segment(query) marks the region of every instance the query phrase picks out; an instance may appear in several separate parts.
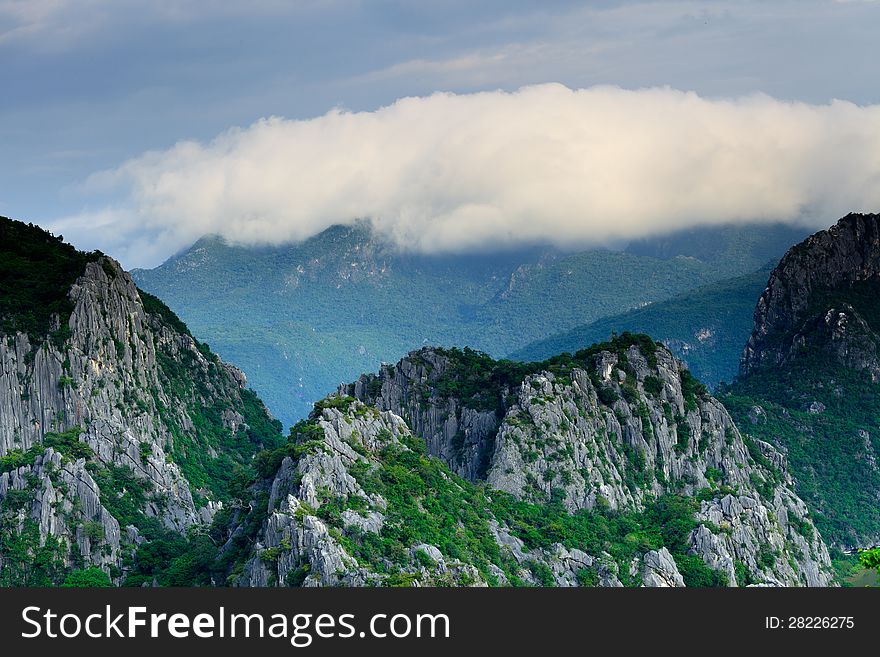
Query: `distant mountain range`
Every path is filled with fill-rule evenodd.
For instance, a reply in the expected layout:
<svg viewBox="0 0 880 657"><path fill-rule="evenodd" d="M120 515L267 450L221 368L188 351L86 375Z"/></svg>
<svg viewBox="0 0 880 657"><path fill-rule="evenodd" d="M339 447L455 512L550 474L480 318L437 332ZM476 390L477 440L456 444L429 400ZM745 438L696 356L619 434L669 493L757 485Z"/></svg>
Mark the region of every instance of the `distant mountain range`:
<svg viewBox="0 0 880 657"><path fill-rule="evenodd" d="M537 362L498 360L472 349L423 347L331 391L286 436L238 369L220 360L160 299L138 288L114 260L98 252L82 253L35 226L0 219L0 585L99 585L380 586L443 585L637 586L830 585L853 571L839 548L874 543L880 526L880 444L880 215L851 215L788 250L760 295L736 380L713 395L671 351L646 335L623 332L604 342ZM331 280L346 294L401 284L361 241L354 252L308 261L286 287ZM702 263L693 257L658 258L606 252L566 255L534 251L525 284L533 285L564 262L649 258L642 263ZM749 276L665 303L686 313L685 298L703 299L700 316L757 281ZM285 295L270 286L279 278L259 266L252 277L266 276L266 294L250 302L253 326ZM437 280L485 281L495 263L474 259L469 274L450 268ZM227 246L203 246L179 265L197 273ZM300 306L302 312L351 322L350 308ZM412 273L421 256L399 256L390 270ZM229 311L244 298L233 284Z"/></svg>
<svg viewBox="0 0 880 657"><path fill-rule="evenodd" d="M660 301L713 282L749 273L777 258L806 234L805 230L781 225L754 225L707 228L632 244L623 251L596 249L574 253L536 247L488 254L430 255L402 253L364 224L337 226L299 244L259 248L232 246L217 237L206 237L156 269L131 272L140 287L161 297L216 351L248 372L251 382L277 416L289 424L307 415L314 401L339 384L423 345L470 346L498 357L565 330ZM713 380L724 377L730 366L706 365ZM690 332L667 336L692 343Z"/></svg>
<svg viewBox="0 0 880 657"><path fill-rule="evenodd" d="M818 526L827 540L839 545L870 546L880 542L880 323L880 214L852 214L790 249L774 270L756 308L754 325L743 352L738 380L719 394L742 431L784 449L801 496L810 506Z"/></svg>
<svg viewBox="0 0 880 657"><path fill-rule="evenodd" d="M510 354L509 358L526 362L542 360L563 352L573 353L590 345L608 338L611 334L625 332L648 333L667 346L678 358L682 359L699 379L712 387L723 381L731 382L737 373L743 347L752 330L754 305L766 286L771 270L767 268L747 275L714 283L638 309L604 318L533 343Z"/></svg>

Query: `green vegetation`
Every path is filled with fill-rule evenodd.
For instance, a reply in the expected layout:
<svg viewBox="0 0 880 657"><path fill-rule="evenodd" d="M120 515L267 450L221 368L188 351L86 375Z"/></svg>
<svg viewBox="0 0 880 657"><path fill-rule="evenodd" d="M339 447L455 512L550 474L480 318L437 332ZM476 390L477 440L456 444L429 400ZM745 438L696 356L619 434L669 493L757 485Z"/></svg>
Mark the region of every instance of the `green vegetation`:
<svg viewBox="0 0 880 657"><path fill-rule="evenodd" d="M880 585L880 551L876 548L855 553L845 554L839 549L832 546L829 551L834 572L834 582L843 587L876 587Z"/></svg>
<svg viewBox="0 0 880 657"><path fill-rule="evenodd" d="M703 399L708 395L708 391L706 387L695 378L688 369L683 369L680 373L682 393L687 410L696 410L698 398Z"/></svg>
<svg viewBox="0 0 880 657"><path fill-rule="evenodd" d="M152 585L154 581L162 586L193 586L210 585L212 576L217 576L220 566L215 563L218 553L217 543L221 544L225 538L224 532L229 519L228 513L217 513L217 522L209 528L201 528L185 536L164 527L158 518L148 516L142 511L149 498L160 501L154 496L150 482L138 478L126 467L106 467L92 461L87 467L100 488L102 503L119 522L122 527L134 525L145 540L133 553L124 556L123 565L129 570L123 585L130 586ZM86 526L84 531L89 532L90 528Z"/></svg>
<svg viewBox="0 0 880 657"><path fill-rule="evenodd" d="M548 548L555 542L596 555L608 551L620 567L622 580L631 586L640 583L627 574L631 558L665 545L673 554L688 586L716 586L725 584L723 576L709 569L700 559L687 556L687 537L697 524L693 517L699 503L693 499L669 495L650 502L642 513L616 513L607 509L569 514L557 497L549 504L539 505L516 500L513 496L467 482L453 474L440 460L427 456L423 440L412 437L383 448L372 462L360 461L349 469L367 495L381 495L388 503L383 512L386 521L378 535L342 523L341 514L347 509L364 512L369 503L361 497L338 498L324 497L318 509L303 509L303 513L314 513L328 524L332 534L346 550L370 570L388 575L388 585L408 585L413 577L400 571L410 563L410 547L422 543L436 546L447 559L456 559L475 565L490 583L497 583L489 564L499 567L512 585L522 585L518 565L499 548L488 525L493 518L508 526L530 548ZM312 449L314 431L301 424L286 448L257 456L262 473L278 465L283 454L297 460ZM549 585L554 581L546 567L534 562L527 567L540 585ZM582 584L596 584L597 571L588 569L578 575ZM430 569L434 562L426 553L415 553L415 563ZM260 526L255 521L249 525L255 530Z"/></svg>
<svg viewBox="0 0 880 657"><path fill-rule="evenodd" d="M756 301L766 285L770 273L770 269L762 269L751 274L711 284L650 305L589 323L532 343L510 354L510 358L521 361L540 360L562 352L574 352L591 344L601 341L616 332L648 333L668 346L675 355L685 360L697 378L713 387L722 381L731 381L736 375L742 349L753 327L753 314Z"/></svg>
<svg viewBox="0 0 880 657"><path fill-rule="evenodd" d="M871 568L880 571L880 548L873 548L859 553L859 560L862 565L867 568Z"/></svg>
<svg viewBox="0 0 880 657"><path fill-rule="evenodd" d="M173 436L165 448L190 482L197 505L209 499L231 500L243 496L246 484L255 477L253 458L258 451L284 444L281 423L272 419L254 392L241 389L232 381L206 343L196 342L197 352L158 346L157 355L165 396L156 391L126 389L124 401L116 405L123 412L151 413L154 407ZM38 345L48 337L60 346L69 336L68 320L72 307L67 291L89 262L99 261L108 277L117 277L117 268L98 253L85 254L35 226L0 218L0 335L25 330ZM159 520L144 513L149 501L162 509L167 500L129 468L110 465L95 457L88 445L78 440L83 430L78 426L66 431L45 433L40 443L26 450L13 448L0 458L0 474L34 464L47 447L56 450L65 462L85 459L87 468L98 484L103 505L119 520L122 527L133 524L147 541L132 556L132 578L151 582L154 576L162 583L209 582L186 575L204 561L202 538L180 536L163 528ZM29 519L22 526L13 512L24 508L37 492L12 490L5 496L0 517L0 551L3 563L1 585L58 585L64 581L63 558L82 559L70 546L58 543L53 537L40 546L38 531ZM146 312L174 332L192 336L185 324L159 299L145 292L140 295ZM104 542L103 526L92 518L80 519L83 535L95 545ZM79 585L99 577L95 572L79 569L70 573L70 585ZM75 385L68 360L64 361L58 387L63 391ZM146 464L153 454L153 445L145 441L136 446L141 462ZM193 423L186 430L178 409L181 402ZM118 353L130 348L116 337L109 338ZM28 481L37 486L36 476L27 473ZM170 401L174 409L164 407Z"/></svg>
<svg viewBox="0 0 880 657"><path fill-rule="evenodd" d="M645 392L648 394L656 397L660 395L662 391L662 383L659 378L652 375L649 375L644 378L643 385Z"/></svg>
<svg viewBox="0 0 880 657"><path fill-rule="evenodd" d="M26 451L16 449L8 451L6 455L0 457L0 474L14 470L20 467L33 465L37 457L50 447L60 454L67 460L76 460L82 458L90 458L93 454L91 450L86 444L79 441L79 435L83 433L81 427L75 427L63 433L54 433L50 432L45 435L41 444L36 444Z"/></svg>
<svg viewBox="0 0 880 657"><path fill-rule="evenodd" d="M91 567L86 569L72 570L66 577L61 586L65 588L104 588L113 586L108 575L98 567Z"/></svg>
<svg viewBox="0 0 880 657"><path fill-rule="evenodd" d="M593 345L574 354L564 353L540 362L524 363L507 360L496 361L486 354L467 348L437 349L451 360L450 366L437 381L436 390L441 398L455 397L468 407L486 410L497 410L503 412L508 394L522 383L527 376L547 371L563 382L569 382L572 369L578 368L592 373L595 356L604 351L616 353L622 366L626 363L626 350L635 345L652 365L656 365L657 344L647 335L624 333L612 336L610 340ZM597 385L597 389L601 402L610 404L617 400L617 394L613 389ZM693 393L705 394L705 387L700 391L695 387Z"/></svg>
<svg viewBox="0 0 880 657"><path fill-rule="evenodd" d="M187 536L166 530L153 533L150 540L140 545L127 565L131 569L123 585L134 587L156 583L161 586L175 586L186 587L211 585L213 576L219 576L218 551L216 542L225 539L222 527L213 525L205 532L192 532Z"/></svg>
<svg viewBox="0 0 880 657"><path fill-rule="evenodd" d="M157 316L167 326L180 334L192 336L190 331L186 324L157 297L139 288L138 292L146 313Z"/></svg>
<svg viewBox="0 0 880 657"><path fill-rule="evenodd" d="M27 333L33 342L39 344L49 336L60 345L69 334L68 322L73 306L68 296L70 286L84 271L87 264L101 257L101 252L84 253L63 242L63 237L53 235L35 225L0 217L0 335L9 335L19 331ZM53 323L53 316L58 316L61 325L57 330Z"/></svg>
<svg viewBox="0 0 880 657"><path fill-rule="evenodd" d="M368 495L380 494L388 501L385 524L379 535L343 528L341 522L335 527L342 543L357 559L375 571L392 574L407 561L407 550L415 544L425 543L437 546L446 557L472 563L488 576L488 563L494 563L503 568L511 568L502 559L500 551L489 529L490 510L488 498L480 489L454 476L441 461L425 456L423 441L414 438L407 441L408 450L397 444L388 445L379 455L379 468L360 462L351 471ZM356 499L343 501L344 507L357 509L362 501Z"/></svg>
<svg viewBox="0 0 880 657"><path fill-rule="evenodd" d="M699 557L688 557L687 537L698 524L693 517L700 505L695 499L678 496L663 496L648 504L643 512L580 511L570 515L557 500L546 505L536 505L520 501L504 493L492 492L494 515L512 528L514 534L530 548L548 548L554 543L561 543L567 547L581 549L594 556L606 550L620 566L620 578L627 585L637 585L641 582L629 578L628 566L632 558L647 551L666 547L673 555L687 586L725 586L724 575L708 568Z"/></svg>
<svg viewBox="0 0 880 657"><path fill-rule="evenodd" d="M107 466L93 461L87 464L87 468L101 490L101 502L119 522L122 527L133 525L141 529L150 526L150 521L142 510L152 489L148 481L137 478L129 468L117 466Z"/></svg>
<svg viewBox="0 0 880 657"><path fill-rule="evenodd" d="M425 343L475 348L500 358L535 340L653 302L657 303L701 286L754 271L804 237L802 231L776 226L741 226L702 230L701 235L712 234L711 247L695 249L692 239L675 241L674 249L691 257L671 257L669 249L640 249L627 253L596 249L572 254L548 253L547 249L527 249L466 255L425 255L401 253L363 225L331 228L301 243L267 248L237 248L211 236L154 270L133 272L139 287L162 298L225 359L245 369L260 396L287 426L308 415L314 402L340 383L378 369L381 361L394 362L418 345ZM707 342L705 359L713 365L702 369L690 356L688 361L700 379L712 382L731 376L751 324L751 312L767 276L728 312L725 305L704 304L708 317L718 322L696 324L681 333L656 330L680 322L686 325L688 313L667 314L662 324L614 325L587 340L523 358L537 361L564 350L573 353L616 331L647 332L662 338L678 337L703 350L693 332L709 325L731 357L720 370ZM657 240L670 245L669 235Z"/></svg>
<svg viewBox="0 0 880 657"><path fill-rule="evenodd" d="M30 517L20 524L18 513L27 508L36 492L31 486L24 489L9 489L0 504L0 553L3 559L3 566L0 570L0 586L52 586L60 584L64 577L63 556L67 550L67 546L50 535L41 546L39 527Z"/></svg>
<svg viewBox="0 0 880 657"><path fill-rule="evenodd" d="M844 304L851 305L875 332L880 332L880 298L878 298L878 286L876 282L860 281L843 287L819 289L813 291L808 307L801 313L801 317L805 318L823 315L831 307L840 309Z"/></svg>
<svg viewBox="0 0 880 657"><path fill-rule="evenodd" d="M79 437L83 432L82 428L78 427L74 427L67 431L60 433L49 432L44 435L42 445L44 449L50 447L67 459L74 461L83 458L89 458L94 455L92 451L86 444L79 441Z"/></svg>
<svg viewBox="0 0 880 657"><path fill-rule="evenodd" d="M35 446L25 452L18 449L8 451L4 456L0 456L0 474L18 469L20 467L33 465L37 456L44 451L40 446Z"/></svg>
<svg viewBox="0 0 880 657"><path fill-rule="evenodd" d="M225 246L217 249L233 259L234 284L208 267L195 269L179 294L210 294L209 321L220 322L218 342L243 354L242 364L272 356L273 366L311 372L310 383L324 391L323 374L340 380L337 362L372 363L386 354L399 355L430 325L442 341L460 345L479 335L492 353L503 353L526 339L650 299L661 299L717 276L717 269L695 260L665 261L597 250L541 262L537 252L481 257L429 258L382 254L395 264L365 273L351 265L354 251L342 251L340 258L306 258L299 272L300 256L326 247L312 243L292 257L290 248L243 253ZM172 435L165 449L190 482L197 505L215 498L230 502L209 527L178 535L144 512L150 502L162 509L167 500L130 469L102 463L80 439L81 428L45 435L43 444L0 457L0 473L33 464L44 448L53 447L65 461L83 459L100 489L102 503L123 527L133 525L146 540L125 556L125 585L206 586L235 576L253 550L253 539L267 516L267 482L287 456L295 461L327 447L314 419L295 424L286 440L254 392L229 384L209 344L196 341L197 351L157 349L163 392L133 391L131 402L144 414L155 408ZM490 565L501 569L511 584L522 584L520 567L499 549L488 523L497 518L532 548L557 542L595 554L611 553L626 584L637 584L627 573L630 559L650 549L668 546L689 586L716 586L725 581L698 558L686 555L686 538L696 525L694 500L672 496L651 500L640 513L613 513L606 504L591 512L567 513L558 498L543 506L523 502L457 478L443 463L426 455L423 441L413 438L381 449L375 465L359 462L351 471L368 494L386 498L385 523L379 535L343 525L344 511L366 512L371 503L363 497L323 498L317 509L301 508L298 514L315 513L330 526L332 535L360 562L385 575L390 586L411 584L414 576L401 570L413 561L430 569L434 562L426 552L408 553L418 542L436 545L447 558L473 563L490 583L497 583ZM52 315L61 316L61 329L50 336L57 342L65 340L69 285L98 254L82 254L35 227L0 219L0 330L23 330L42 340L54 326ZM592 369L594 357L603 349L617 353L623 367L629 347L637 346L650 363L655 363L657 346L648 336L624 332L601 344L536 363L502 362L471 348L445 350L453 365L436 384L437 395L459 397L471 408L504 410L510 388L520 385L527 375L547 370L564 383L574 368ZM42 544L35 523L18 519L36 492L10 490L0 506L0 549L4 562L0 585L106 586L123 575L84 567L68 546L51 537ZM153 294L140 293L145 310L170 329L191 336L185 323ZM309 297L339 309L330 322L323 312L291 319L289 289L297 288L296 308L310 308ZM707 390L685 372L682 385L690 408ZM102 524L84 517L81 532L94 545L105 540ZM539 585L552 584L553 576L543 563L525 564ZM320 402L315 410L331 407L349 412L353 400L343 397ZM304 351L321 342L315 355L334 365L315 368ZM310 572L305 563L287 576L287 583L302 583ZM351 244L353 229L338 231L331 249ZM135 449L144 464L153 456L153 445L142 441ZM610 404L618 399L615 388L599 386L600 400ZM597 569L585 569L577 575L582 584L596 584ZM281 549L263 549L258 556L269 565L277 561ZM263 272L261 258L268 253L284 266ZM648 394L661 394L661 380L651 376L644 384ZM193 426L181 421L178 411L165 403L184 404ZM75 384L67 363L59 384L64 390ZM250 322L254 316L266 316L255 342ZM619 392L632 403L638 394L630 382ZM277 271L287 272L285 280L266 284ZM260 340L280 336L269 341L285 354L283 358ZM117 275L114 266L101 262L108 277ZM111 337L118 352L131 347ZM64 558L74 558L74 571L63 566ZM262 313L248 310L257 299ZM44 266L59 273L45 276ZM253 289L269 290L255 298Z"/></svg>
<svg viewBox="0 0 880 657"><path fill-rule="evenodd" d="M160 416L173 437L170 454L173 461L179 465L190 484L197 504L205 501L198 491L207 489L216 499L229 500L241 494L241 485L252 476L252 458L261 449L282 445L284 440L281 423L271 417L255 393L250 390L228 390L228 384L218 387L212 384L212 378L219 376L220 361L204 343L197 343L199 350L209 363L209 371L207 377L197 362L197 356L190 351L182 350L174 358L159 349L157 355L164 389L176 398L184 402L193 425L192 429L186 431L156 396L154 400ZM231 428L224 419L224 412L238 411L245 421L237 427ZM181 322L169 309L159 309L162 319L172 325ZM154 300L149 303L154 307L162 302ZM143 459L149 452L141 452Z"/></svg>
<svg viewBox="0 0 880 657"><path fill-rule="evenodd" d="M867 372L860 372L842 367L818 349L804 353L791 365L761 371L722 389L719 397L743 432L767 442L780 444L787 450L789 466L797 484L798 493L810 507L816 525L826 540L846 545L859 544L862 538L880 536L880 511L873 491L880 489L880 474L870 465L869 449L880 454L880 389ZM815 400L824 405L826 410L813 414L807 409ZM750 448L752 457L760 461L759 450ZM752 413L753 407L760 407L764 413L757 415Z"/></svg>
<svg viewBox="0 0 880 657"><path fill-rule="evenodd" d="M323 435L322 429L313 422L301 421L290 429L289 441L276 449L260 451L254 458L254 467L258 475L264 477L274 476L285 457L292 457L295 461L306 454L313 453L324 448Z"/></svg>

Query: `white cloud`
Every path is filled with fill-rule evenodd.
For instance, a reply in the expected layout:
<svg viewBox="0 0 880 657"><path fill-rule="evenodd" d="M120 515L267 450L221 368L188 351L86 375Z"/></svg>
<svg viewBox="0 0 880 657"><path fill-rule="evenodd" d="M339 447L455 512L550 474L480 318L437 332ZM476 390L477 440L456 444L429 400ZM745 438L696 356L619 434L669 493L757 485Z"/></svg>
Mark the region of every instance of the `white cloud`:
<svg viewBox="0 0 880 657"><path fill-rule="evenodd" d="M880 210L880 106L859 106L838 100L826 105L782 102L761 94L721 101L663 87L631 91L608 86L574 90L553 83L504 92L405 98L375 111L357 113L335 110L312 120L263 119L244 129L229 130L209 143L182 142L165 151L150 152L90 178L82 189L92 202L108 193L116 196L97 210L54 222L57 231L72 230L132 266L150 265L208 232L245 244L276 243L306 238L331 225L366 217L405 248L427 251L457 250L542 241L568 246L646 235L694 225L753 220L806 220L824 226L850 210Z"/></svg>

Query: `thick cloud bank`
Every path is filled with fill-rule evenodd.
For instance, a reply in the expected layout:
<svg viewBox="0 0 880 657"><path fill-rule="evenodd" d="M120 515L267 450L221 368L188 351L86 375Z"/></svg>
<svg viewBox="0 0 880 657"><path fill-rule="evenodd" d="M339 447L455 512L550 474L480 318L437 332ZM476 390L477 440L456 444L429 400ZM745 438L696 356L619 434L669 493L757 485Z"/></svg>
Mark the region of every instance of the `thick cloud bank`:
<svg viewBox="0 0 880 657"><path fill-rule="evenodd" d="M761 95L718 101L664 87L632 91L611 87L572 90L555 83L502 92L405 98L372 112L333 111L312 120L264 119L244 129L229 130L209 143L182 142L165 151L148 153L91 177L84 187L91 203L104 197L103 209L57 222L56 229L75 232L92 231L100 245L135 265L152 264L206 233L219 233L241 244L276 243L306 238L331 225L366 217L405 248L427 251L459 250L529 242L549 242L565 246L641 236L699 224L763 220L809 221L824 226L848 211L880 209L880 106L863 107L837 100L825 106L785 102Z"/></svg>

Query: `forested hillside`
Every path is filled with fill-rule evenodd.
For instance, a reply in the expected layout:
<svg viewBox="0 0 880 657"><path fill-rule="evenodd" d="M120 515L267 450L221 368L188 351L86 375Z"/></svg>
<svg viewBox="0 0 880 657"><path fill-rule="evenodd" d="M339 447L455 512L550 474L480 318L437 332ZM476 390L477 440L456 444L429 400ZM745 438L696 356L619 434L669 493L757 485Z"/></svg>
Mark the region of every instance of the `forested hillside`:
<svg viewBox="0 0 880 657"><path fill-rule="evenodd" d="M565 330L675 296L714 281L749 273L766 263L769 252L779 257L795 240L796 229L772 226L700 229L697 241L672 239L666 248L649 242L631 250L649 250L657 255L594 249L572 253L539 247L492 253L429 255L404 253L364 223L349 227L337 226L301 243L276 247L248 248L231 245L216 237L206 238L154 270L133 272L138 285L163 299L226 359L247 370L255 388L280 418L289 424L307 415L313 403L341 382L395 360L419 345L470 346L498 357ZM694 249L693 244L711 244L713 249Z"/></svg>
<svg viewBox="0 0 880 657"><path fill-rule="evenodd" d="M744 432L775 443L786 451L801 495L811 506L818 526L829 540L841 546L873 545L880 540L880 469L876 460L880 444L880 239L880 216L854 214L846 216L830 229L819 232L791 249L773 272L755 310L753 330L743 353L739 378L719 396Z"/></svg>
<svg viewBox="0 0 880 657"><path fill-rule="evenodd" d="M686 362L689 368L700 380L713 387L722 381L732 381L738 370L742 348L752 329L754 305L766 285L770 272L769 268L743 276L711 284L622 314L610 316L533 343L508 355L512 359L526 361L540 360L564 352L573 353L590 345L604 340L614 333L633 332L650 334L665 345L679 358Z"/></svg>

